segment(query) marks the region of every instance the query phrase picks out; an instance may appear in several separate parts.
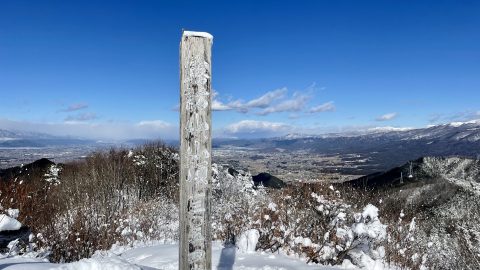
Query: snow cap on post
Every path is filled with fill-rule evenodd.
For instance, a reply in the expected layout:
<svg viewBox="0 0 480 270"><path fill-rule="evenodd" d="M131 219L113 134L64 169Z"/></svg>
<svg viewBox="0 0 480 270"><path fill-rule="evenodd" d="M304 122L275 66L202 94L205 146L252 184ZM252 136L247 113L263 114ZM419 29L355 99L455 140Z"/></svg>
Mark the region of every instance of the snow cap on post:
<svg viewBox="0 0 480 270"><path fill-rule="evenodd" d="M183 36L191 36L202 37L206 38L210 40L213 40L213 36L209 33L205 32L187 31L183 31Z"/></svg>

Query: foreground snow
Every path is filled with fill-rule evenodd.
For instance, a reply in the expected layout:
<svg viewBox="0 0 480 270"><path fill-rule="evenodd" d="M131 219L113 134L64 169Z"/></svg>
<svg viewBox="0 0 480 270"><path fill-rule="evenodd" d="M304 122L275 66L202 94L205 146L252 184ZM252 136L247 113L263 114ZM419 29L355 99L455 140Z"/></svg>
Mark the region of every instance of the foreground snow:
<svg viewBox="0 0 480 270"><path fill-rule="evenodd" d="M8 216L4 214L0 214L0 232L5 231L13 230L17 230L21 228L22 224L14 218Z"/></svg>
<svg viewBox="0 0 480 270"><path fill-rule="evenodd" d="M170 270L174 270L178 269L178 244L160 244L158 245L128 249L120 247L114 248L110 251L106 252L98 252L92 259L84 259L80 261L66 264L54 264L47 261L38 259L21 257L9 258L0 259L0 269L9 270L45 270L49 269L70 270L138 270L142 269L147 270L157 269ZM237 248L233 247L224 248L220 243L213 243L212 250L212 269L227 270L233 269L244 270L269 270L292 269L301 270L320 269L324 270L331 269L339 269L339 268L314 265L307 265L304 261L281 254L274 254L261 252L247 253L240 253Z"/></svg>

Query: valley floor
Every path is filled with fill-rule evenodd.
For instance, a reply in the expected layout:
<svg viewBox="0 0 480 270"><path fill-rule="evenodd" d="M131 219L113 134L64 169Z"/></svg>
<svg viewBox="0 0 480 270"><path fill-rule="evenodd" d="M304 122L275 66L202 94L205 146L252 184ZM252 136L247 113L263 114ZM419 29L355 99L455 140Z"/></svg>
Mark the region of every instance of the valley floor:
<svg viewBox="0 0 480 270"><path fill-rule="evenodd" d="M49 269L78 270L142 270L162 269L165 270L174 270L178 269L178 244L158 244L158 245L139 247L129 249L121 247L114 247L111 251L105 252L97 252L93 258L80 260L81 261L65 264L55 264L40 259L20 257L6 258L0 259L0 269L7 270L45 270ZM219 242L214 242L212 246L212 269L225 270L295 270L308 270L312 269L323 270L332 270L341 268L313 265L309 265L301 260L281 254L276 254L261 252L243 254L239 254L236 247L223 247Z"/></svg>

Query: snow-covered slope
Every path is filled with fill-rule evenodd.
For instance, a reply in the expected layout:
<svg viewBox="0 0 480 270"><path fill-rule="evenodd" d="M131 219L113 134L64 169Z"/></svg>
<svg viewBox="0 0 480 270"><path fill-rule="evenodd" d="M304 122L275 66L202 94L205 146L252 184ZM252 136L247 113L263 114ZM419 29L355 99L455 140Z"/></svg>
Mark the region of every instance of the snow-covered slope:
<svg viewBox="0 0 480 270"><path fill-rule="evenodd" d="M158 244L158 245L139 247L130 249L122 247L116 247L108 252L98 252L93 258L80 260L81 261L64 264L54 264L44 260L31 258L17 257L0 259L0 269L7 270L45 270L49 269L70 270L138 270L142 269L147 270L157 269L170 270L178 270L178 244ZM274 254L261 252L249 253L239 253L236 247L223 247L219 242L214 242L212 246L212 269L227 270L272 270L279 269L304 270L315 269L319 270L338 269L341 268L313 265L307 265L305 261L282 254Z"/></svg>
<svg viewBox="0 0 480 270"><path fill-rule="evenodd" d="M393 254L391 258L406 266L410 265L412 269L418 269L419 264L428 265L429 269L480 269L480 212L480 160L457 157L423 157L382 173L372 174L349 182L360 190L373 190L372 195L382 201L383 213L387 213L389 231L391 235L390 239L397 239L398 246L389 245L390 251L386 253ZM413 223L417 229L405 230L409 222Z"/></svg>
<svg viewBox="0 0 480 270"><path fill-rule="evenodd" d="M445 180L462 187L469 191L480 192L480 160L476 159L459 157L438 157L429 156L410 161L399 167L396 167L384 172L367 175L354 180L349 181L350 185L362 187L367 186L371 188L389 187L402 186L411 183L422 183L426 184Z"/></svg>
<svg viewBox="0 0 480 270"><path fill-rule="evenodd" d="M423 171L431 177L440 177L445 179L450 182L462 187L466 190L480 194L480 160L476 159L471 159L456 157L441 158L437 157L424 157L421 166L422 171Z"/></svg>

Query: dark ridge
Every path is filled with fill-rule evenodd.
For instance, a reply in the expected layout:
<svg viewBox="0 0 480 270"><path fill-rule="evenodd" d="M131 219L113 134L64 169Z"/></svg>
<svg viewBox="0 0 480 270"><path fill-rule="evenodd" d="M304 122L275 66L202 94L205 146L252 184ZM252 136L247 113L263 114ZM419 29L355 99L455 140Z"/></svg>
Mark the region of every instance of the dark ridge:
<svg viewBox="0 0 480 270"><path fill-rule="evenodd" d="M27 176L33 176L37 174L44 174L51 165L55 165L55 163L46 158L41 159L37 160L32 163L27 164L22 167L18 166L1 170L0 171L0 180L5 181L9 181L19 177L23 177L30 178Z"/></svg>
<svg viewBox="0 0 480 270"><path fill-rule="evenodd" d="M268 188L280 189L286 186L286 184L280 179L275 176L272 175L264 172L259 174L252 177L254 182L255 187L258 187L260 184Z"/></svg>
<svg viewBox="0 0 480 270"><path fill-rule="evenodd" d="M42 159L37 160L32 163L26 165L24 168L27 167L33 168L34 167L42 168L46 168L52 165L55 165L55 163L46 158L42 158Z"/></svg>
<svg viewBox="0 0 480 270"><path fill-rule="evenodd" d="M420 181L420 178L424 180L423 177L419 177L418 172L419 167L423 162L424 158L423 157L416 160L406 163L400 167L396 167L384 172L378 172L374 173L343 183L344 184L350 185L356 188L367 189L375 189L392 187L396 187L406 185ZM412 175L410 175L410 165L412 168Z"/></svg>

